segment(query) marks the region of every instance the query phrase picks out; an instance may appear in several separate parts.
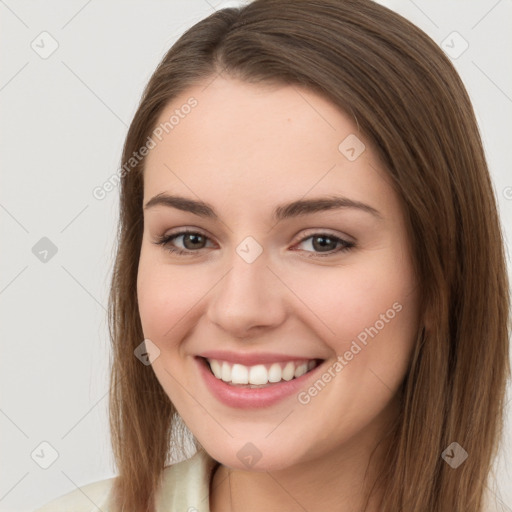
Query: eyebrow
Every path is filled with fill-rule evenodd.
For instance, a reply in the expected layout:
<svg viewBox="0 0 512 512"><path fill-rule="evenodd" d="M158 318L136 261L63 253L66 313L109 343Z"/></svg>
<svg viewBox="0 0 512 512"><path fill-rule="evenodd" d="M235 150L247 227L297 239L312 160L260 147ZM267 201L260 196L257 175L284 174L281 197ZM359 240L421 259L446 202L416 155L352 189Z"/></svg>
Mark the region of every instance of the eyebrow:
<svg viewBox="0 0 512 512"><path fill-rule="evenodd" d="M382 215L373 207L364 203L340 196L327 196L304 200L304 199L297 200L277 206L273 212L273 220L280 221L286 219L328 210L348 208L358 209L368 213L382 220ZM205 202L165 193L160 193L149 200L144 207L145 210L161 205L174 208L194 214L203 217L218 220L219 218L212 206Z"/></svg>

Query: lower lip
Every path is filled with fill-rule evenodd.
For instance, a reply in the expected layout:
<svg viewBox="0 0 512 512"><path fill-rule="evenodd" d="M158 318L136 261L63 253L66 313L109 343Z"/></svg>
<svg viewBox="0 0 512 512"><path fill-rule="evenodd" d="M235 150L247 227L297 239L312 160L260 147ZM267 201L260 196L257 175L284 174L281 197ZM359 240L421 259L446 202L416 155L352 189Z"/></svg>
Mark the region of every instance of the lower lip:
<svg viewBox="0 0 512 512"><path fill-rule="evenodd" d="M195 357L200 372L207 386L215 397L220 401L231 407L238 408L261 408L268 407L292 395L297 394L304 388L305 382L318 373L318 369L322 367L322 362L312 370L301 376L288 381L283 381L264 388L245 388L232 386L217 378L213 375L206 360L200 357Z"/></svg>

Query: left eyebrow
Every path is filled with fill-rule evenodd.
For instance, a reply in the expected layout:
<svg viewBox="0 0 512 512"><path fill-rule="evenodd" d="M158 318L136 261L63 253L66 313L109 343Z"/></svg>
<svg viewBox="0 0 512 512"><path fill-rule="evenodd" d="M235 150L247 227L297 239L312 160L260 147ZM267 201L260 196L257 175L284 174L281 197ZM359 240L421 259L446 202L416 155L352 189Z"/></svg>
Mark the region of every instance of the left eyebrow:
<svg viewBox="0 0 512 512"><path fill-rule="evenodd" d="M341 196L328 196L304 200L304 199L297 200L277 206L273 212L272 219L278 221L328 210L349 208L358 209L374 216L382 220L383 218L379 211L367 204ZM174 208L194 214L203 217L218 220L219 217L212 206L204 202L180 196L161 193L152 198L145 204L144 209L148 209L160 205Z"/></svg>
<svg viewBox="0 0 512 512"><path fill-rule="evenodd" d="M273 218L278 221L288 218L300 216L333 209L351 208L360 210L370 214L380 219L384 217L373 207L364 203L340 196L329 196L327 197L322 197L305 200L298 200L278 206L273 213Z"/></svg>

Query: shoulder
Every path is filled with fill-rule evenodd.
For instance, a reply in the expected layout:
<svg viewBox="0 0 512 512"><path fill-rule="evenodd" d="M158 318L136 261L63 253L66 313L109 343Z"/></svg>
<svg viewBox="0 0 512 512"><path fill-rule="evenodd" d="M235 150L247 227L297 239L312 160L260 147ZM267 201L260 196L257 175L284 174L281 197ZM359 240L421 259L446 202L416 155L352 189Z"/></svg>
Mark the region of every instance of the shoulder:
<svg viewBox="0 0 512 512"><path fill-rule="evenodd" d="M49 502L43 506L33 512L91 512L99 509L105 512L109 512L105 507L115 477L98 481L80 487Z"/></svg>
<svg viewBox="0 0 512 512"><path fill-rule="evenodd" d="M162 472L160 486L157 493L157 510L165 510L169 512L194 509L198 512L209 512L209 485L213 470L219 463L212 458L201 448L190 458L166 467ZM98 481L78 488L51 501L32 512L96 512L100 510L104 512L111 512L110 499L110 494L115 477Z"/></svg>

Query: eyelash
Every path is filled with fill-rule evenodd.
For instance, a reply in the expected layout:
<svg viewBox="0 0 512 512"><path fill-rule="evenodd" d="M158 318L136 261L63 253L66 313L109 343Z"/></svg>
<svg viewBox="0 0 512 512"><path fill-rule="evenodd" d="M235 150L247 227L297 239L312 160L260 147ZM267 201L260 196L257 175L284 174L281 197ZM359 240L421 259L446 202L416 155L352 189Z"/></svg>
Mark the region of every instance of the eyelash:
<svg viewBox="0 0 512 512"><path fill-rule="evenodd" d="M189 256L193 255L201 250L194 251L177 248L170 246L169 243L176 238L188 234L193 234L202 236L209 240L205 235L197 231L189 230L184 230L177 233L168 235L164 235L157 238L157 241L153 242L157 245L161 245L166 251L179 256ZM355 245L355 243L344 240L328 233L319 232L305 237L298 242L299 244L310 238L319 237L324 237L334 241L342 243L344 246L336 250L334 250L328 253L314 253L307 256L308 257L324 257L333 256L340 253L351 250Z"/></svg>

